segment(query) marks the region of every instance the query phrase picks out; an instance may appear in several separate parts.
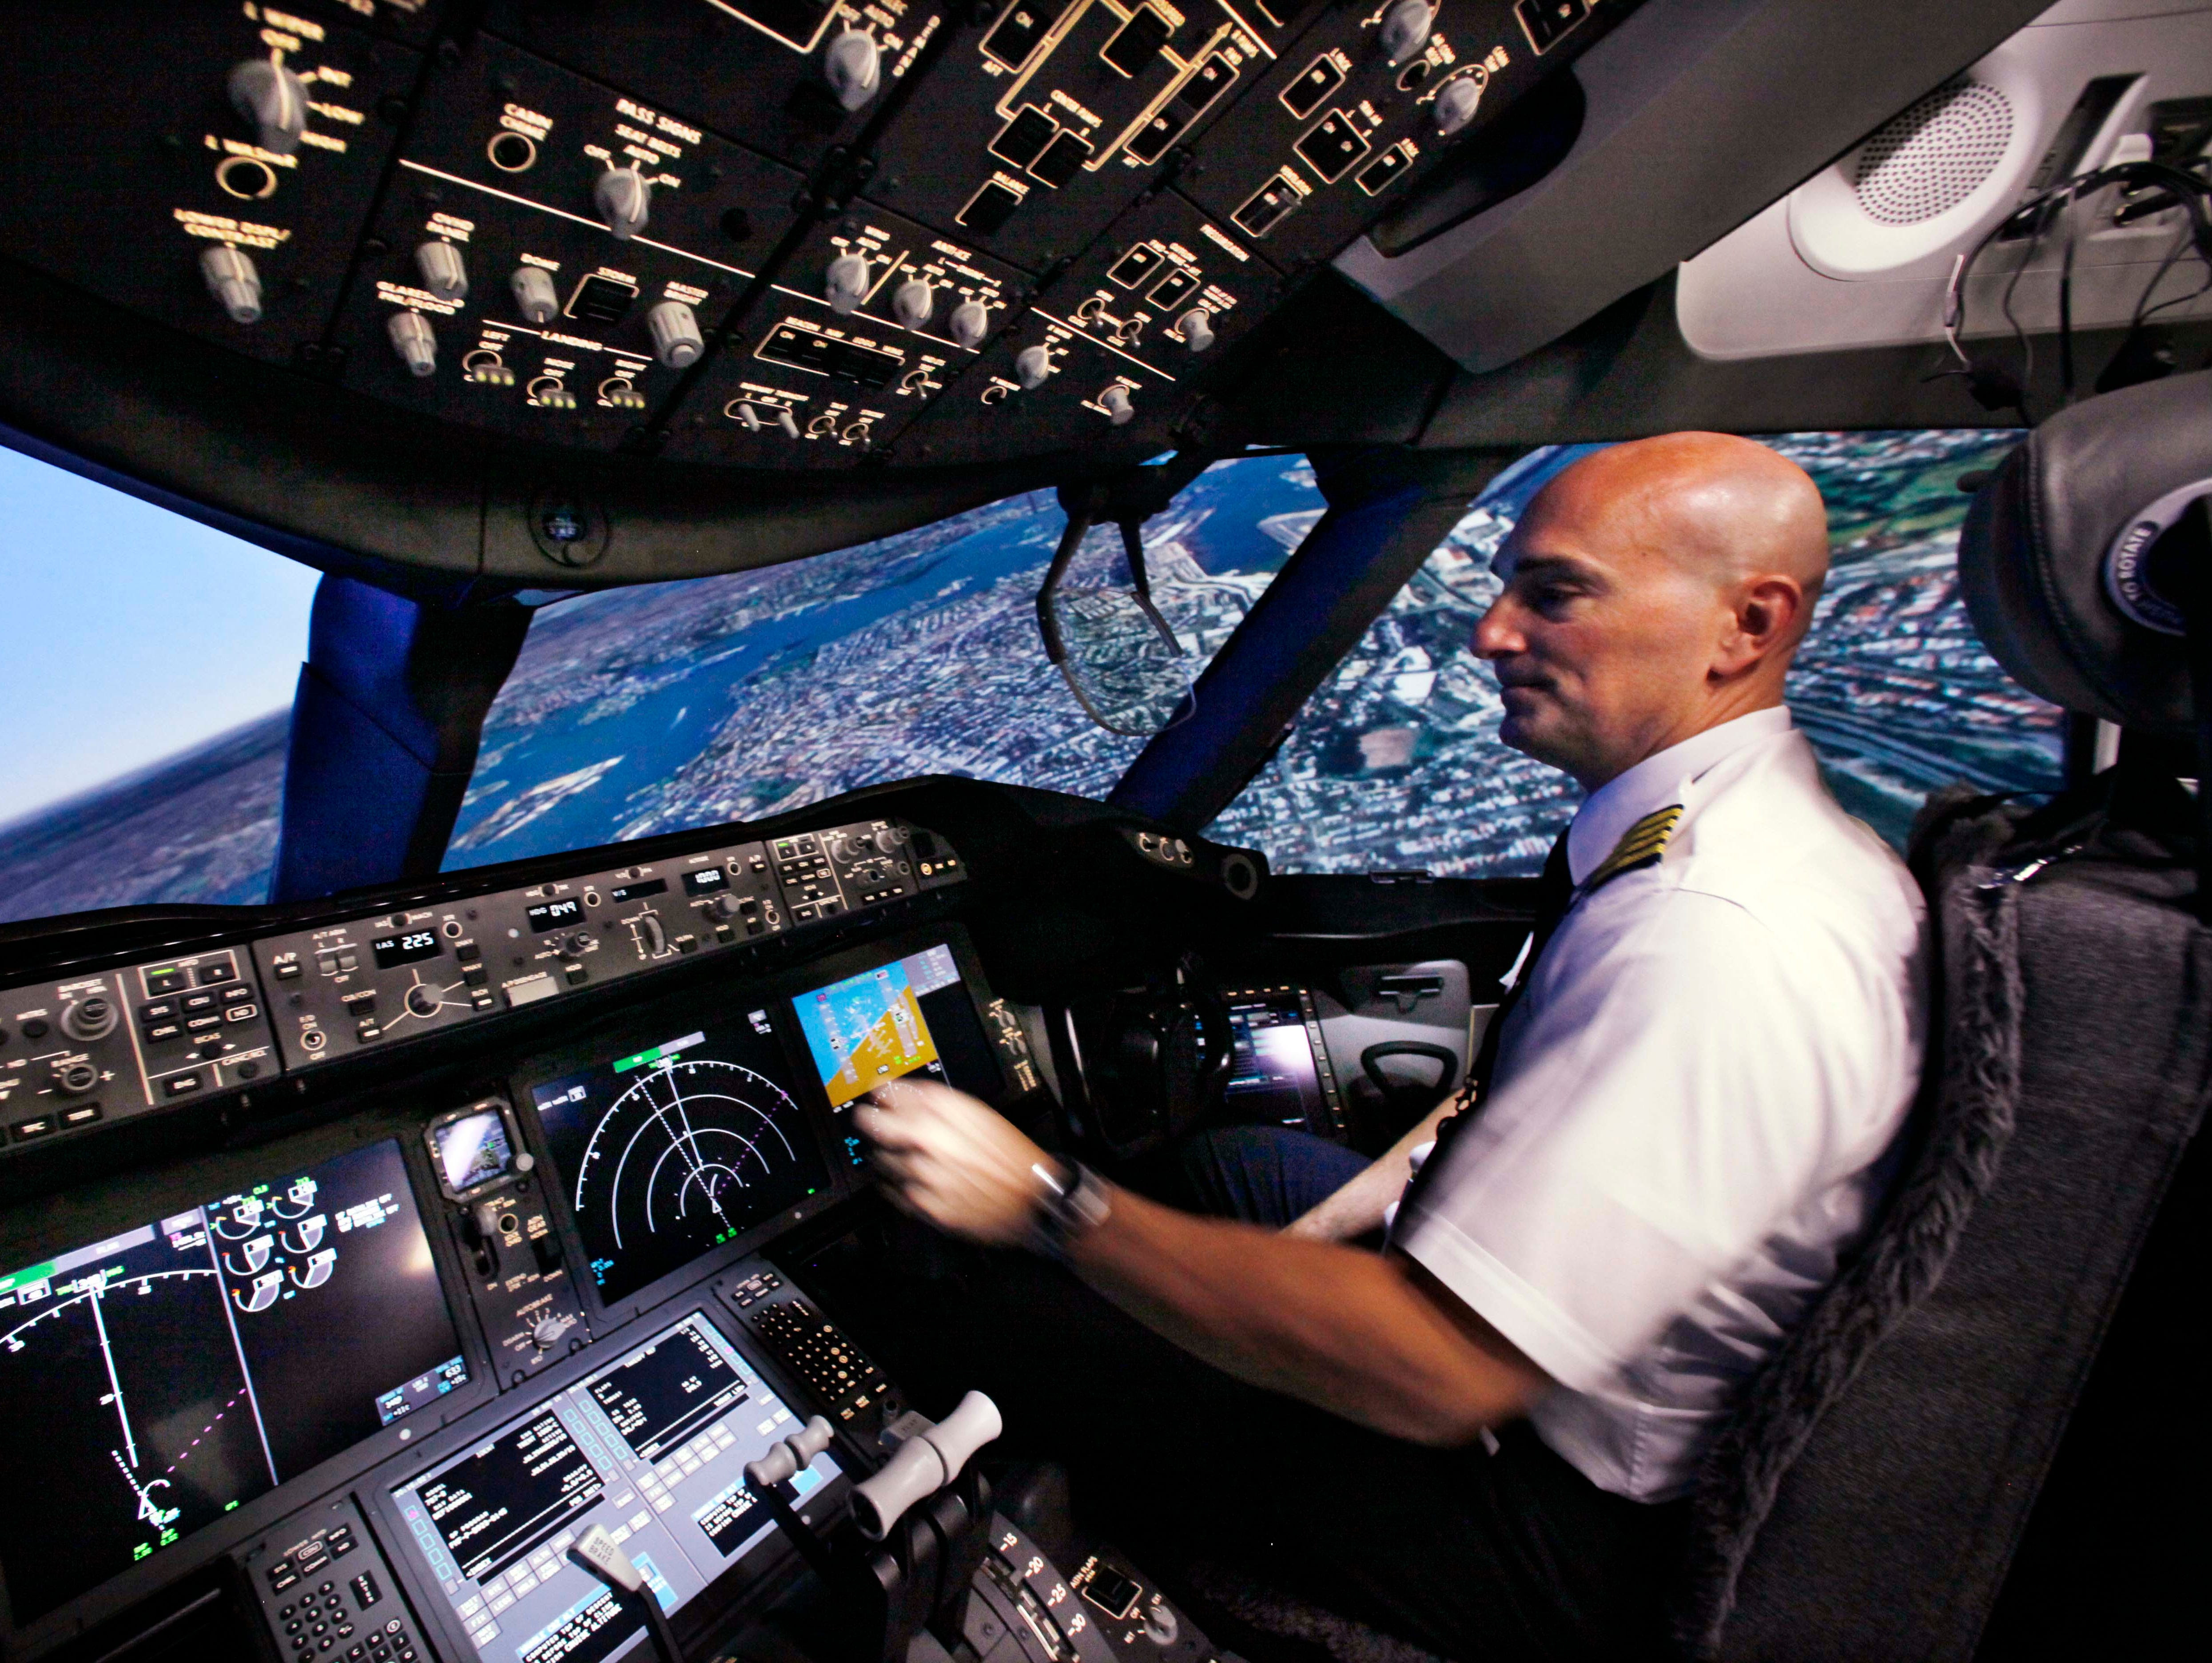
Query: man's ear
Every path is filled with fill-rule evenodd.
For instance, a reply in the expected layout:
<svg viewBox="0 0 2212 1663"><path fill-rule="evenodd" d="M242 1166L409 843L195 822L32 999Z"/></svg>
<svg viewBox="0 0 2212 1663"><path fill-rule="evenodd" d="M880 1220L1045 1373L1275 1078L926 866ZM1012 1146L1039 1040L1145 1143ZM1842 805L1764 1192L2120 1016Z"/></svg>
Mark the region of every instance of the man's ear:
<svg viewBox="0 0 2212 1663"><path fill-rule="evenodd" d="M1725 628L1714 660L1713 673L1723 679L1735 677L1794 645L1802 634L1808 601L1803 585L1785 574L1768 574L1745 580L1735 593L1731 624Z"/></svg>

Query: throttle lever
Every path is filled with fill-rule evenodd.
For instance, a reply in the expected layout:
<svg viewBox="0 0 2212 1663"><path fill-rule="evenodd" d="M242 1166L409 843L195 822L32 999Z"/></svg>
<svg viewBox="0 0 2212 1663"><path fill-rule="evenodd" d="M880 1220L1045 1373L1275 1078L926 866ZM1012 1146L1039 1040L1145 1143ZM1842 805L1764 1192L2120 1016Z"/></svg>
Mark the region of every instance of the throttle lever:
<svg viewBox="0 0 2212 1663"><path fill-rule="evenodd" d="M855 1522L864 1537L880 1542L915 1504L957 1479L975 1451L997 1438L1003 1429L1003 1420L994 1403L981 1392L969 1391L950 1417L909 1438L879 1471L854 1489L853 1505Z"/></svg>

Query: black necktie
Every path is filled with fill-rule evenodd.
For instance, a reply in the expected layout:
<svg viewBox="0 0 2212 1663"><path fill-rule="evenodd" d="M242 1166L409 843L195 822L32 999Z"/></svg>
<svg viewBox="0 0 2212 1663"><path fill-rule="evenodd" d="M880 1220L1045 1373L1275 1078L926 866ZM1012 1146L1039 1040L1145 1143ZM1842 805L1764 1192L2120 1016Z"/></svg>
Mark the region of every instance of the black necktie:
<svg viewBox="0 0 2212 1663"><path fill-rule="evenodd" d="M1568 829L1562 829L1552 849L1540 875L1531 938L1512 986L1501 998L1486 1027L1474 1062L1451 1111L1436 1127L1436 1144L1401 1197L1401 1211L1417 1201L1425 1187L1442 1168L1445 1149L1451 1138L1470 1124L1480 1102L1486 1096L1506 1021L1533 980L1540 958L1571 905L1575 891L1568 854Z"/></svg>

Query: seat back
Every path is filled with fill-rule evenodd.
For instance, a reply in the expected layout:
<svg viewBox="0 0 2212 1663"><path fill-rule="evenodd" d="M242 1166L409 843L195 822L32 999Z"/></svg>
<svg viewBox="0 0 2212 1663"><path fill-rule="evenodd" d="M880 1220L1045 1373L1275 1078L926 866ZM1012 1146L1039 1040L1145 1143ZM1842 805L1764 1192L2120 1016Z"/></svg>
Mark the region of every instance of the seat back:
<svg viewBox="0 0 2212 1663"><path fill-rule="evenodd" d="M2174 782L2120 768L2039 812L1987 798L1932 804L1914 859L1931 905L1938 998L1928 1072L1881 1220L1856 1257L1746 1391L1702 1469L1673 1621L1680 1650L1701 1659L1965 1659L1972 1655L2106 1326L2212 1087L2212 935L2197 916L2196 807ZM1960 578L1978 628L2013 676L2045 697L2148 731L2188 731L2193 709L2183 643L2159 633L2156 606L2124 613L2106 570L2119 553L2136 574L2193 481L2212 492L2212 377L2198 374L2091 401L2045 422L1982 489L1961 539Z"/></svg>

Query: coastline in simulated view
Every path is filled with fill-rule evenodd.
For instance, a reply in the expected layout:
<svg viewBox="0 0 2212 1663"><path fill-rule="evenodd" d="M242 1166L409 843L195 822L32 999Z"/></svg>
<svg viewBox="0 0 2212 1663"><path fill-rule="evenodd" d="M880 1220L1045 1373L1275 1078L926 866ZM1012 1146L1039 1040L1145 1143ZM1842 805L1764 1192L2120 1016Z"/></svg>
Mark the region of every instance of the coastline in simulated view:
<svg viewBox="0 0 2212 1663"><path fill-rule="evenodd" d="M453 869L781 812L883 780L940 772L1103 797L1143 743L1094 727L1041 651L1033 600L1064 522L1052 495L1040 491L854 549L763 570L581 597L544 609L487 723L479 763L446 862ZM1531 872L1578 798L1571 781L1499 744L1496 683L1468 646L1474 622L1497 590L1490 560L1534 491L1587 446L1540 450L1499 477L1306 707L1284 747L1210 833L1265 850L1279 870L1336 872L1419 868L1456 877ZM1791 684L1792 704L1845 805L1897 843L1927 792L1958 779L1988 791L2051 791L2059 783L2060 714L2010 683L1975 640L1956 590L1954 547L1967 502L1956 481L2018 442L2010 432L1794 434L1768 440L1814 473L1828 502L1836 563ZM0 828L1 919L150 902L242 903L263 900L274 851L289 712L281 711ZM1153 592L1196 669L1218 648L1324 509L1310 468L1298 458L1255 457L1216 465L1146 528ZM1073 587L1126 583L1117 533L1093 532L1069 575Z"/></svg>

